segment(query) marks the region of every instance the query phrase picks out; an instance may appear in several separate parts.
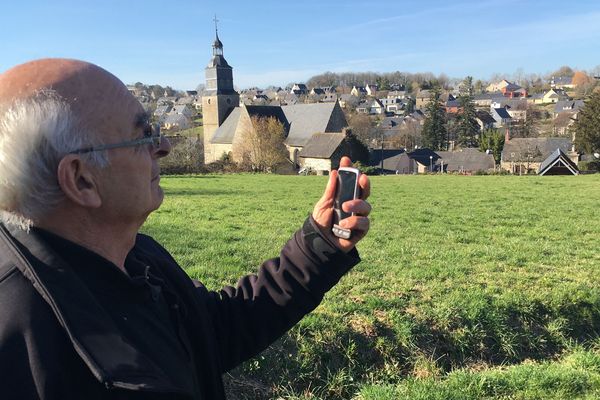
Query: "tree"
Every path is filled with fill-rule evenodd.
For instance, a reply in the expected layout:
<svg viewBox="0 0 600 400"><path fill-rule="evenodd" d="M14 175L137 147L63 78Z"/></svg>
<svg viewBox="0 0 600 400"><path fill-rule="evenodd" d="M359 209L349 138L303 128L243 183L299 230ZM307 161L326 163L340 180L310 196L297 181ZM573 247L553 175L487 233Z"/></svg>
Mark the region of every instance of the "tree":
<svg viewBox="0 0 600 400"><path fill-rule="evenodd" d="M488 129L482 133L479 147L481 151L486 151L490 150L492 153L497 164L501 161L501 153L503 149L505 140L505 136L500 132L496 129Z"/></svg>
<svg viewBox="0 0 600 400"><path fill-rule="evenodd" d="M407 115L412 114L415 110L415 100L411 97L409 97L406 102L405 111L404 115Z"/></svg>
<svg viewBox="0 0 600 400"><path fill-rule="evenodd" d="M477 147L478 143L479 127L476 118L477 117L472 95L473 91L472 81L472 77L468 76L463 81L460 88L460 94L458 98L460 110L457 116L456 132L458 136L459 144L464 147Z"/></svg>
<svg viewBox="0 0 600 400"><path fill-rule="evenodd" d="M204 157L203 142L204 141L193 138L182 138L174 141L173 145L168 157L161 158L160 161L161 170L168 174L179 174L199 172L202 165Z"/></svg>
<svg viewBox="0 0 600 400"><path fill-rule="evenodd" d="M578 149L579 150L589 154L600 151L600 93L595 92L586 100L584 106L580 111L574 124L573 125L573 129L575 133L575 144Z"/></svg>
<svg viewBox="0 0 600 400"><path fill-rule="evenodd" d="M432 150L442 150L445 142L447 133L445 125L445 111L440 101L441 92L439 87L434 87L432 90L432 97L426 108L426 115L422 131L422 140L423 146Z"/></svg>
<svg viewBox="0 0 600 400"><path fill-rule="evenodd" d="M381 129L377 127L371 117L365 114L360 113L352 114L349 120L349 126L354 136L355 136L366 145L370 145L375 141L380 139L381 135Z"/></svg>
<svg viewBox="0 0 600 400"><path fill-rule="evenodd" d="M568 66L563 66L558 69L551 74L553 77L568 76L573 76L574 72L572 68Z"/></svg>
<svg viewBox="0 0 600 400"><path fill-rule="evenodd" d="M234 159L239 160L240 164L247 167L253 171L262 172L270 172L278 165L288 160L288 152L284 144L285 134L285 130L284 126L280 121L273 117L258 117L252 116L249 123L242 131L240 141L236 142L233 149Z"/></svg>

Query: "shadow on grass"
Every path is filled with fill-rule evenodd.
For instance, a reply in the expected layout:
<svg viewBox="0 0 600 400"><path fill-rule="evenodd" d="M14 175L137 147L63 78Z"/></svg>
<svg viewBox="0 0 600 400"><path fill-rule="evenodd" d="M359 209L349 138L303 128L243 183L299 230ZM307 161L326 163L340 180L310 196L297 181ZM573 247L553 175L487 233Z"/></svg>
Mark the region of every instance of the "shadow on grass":
<svg viewBox="0 0 600 400"><path fill-rule="evenodd" d="M365 383L396 383L407 377L436 377L459 368L476 368L515 364L528 360L553 359L572 343L590 344L600 336L600 306L591 302L581 301L552 308L540 302L532 302L524 308L518 304L488 309L491 317L465 321L460 314L449 326L439 327L439 321L430 320L412 321L412 343L406 344L406 337L400 337L393 328L376 321L366 333L357 331L346 325L341 330L337 321L329 321L329 325L295 328L259 356L233 371L229 379L229 387L236 398L248 398L267 399L276 396L290 397L303 393L329 399L350 399ZM337 331L323 332L337 325Z"/></svg>

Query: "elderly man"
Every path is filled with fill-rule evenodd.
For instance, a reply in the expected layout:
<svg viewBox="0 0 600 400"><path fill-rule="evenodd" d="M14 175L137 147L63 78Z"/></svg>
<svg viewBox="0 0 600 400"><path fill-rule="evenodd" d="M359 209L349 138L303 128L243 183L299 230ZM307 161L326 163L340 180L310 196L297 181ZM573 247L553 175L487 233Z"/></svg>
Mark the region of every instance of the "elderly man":
<svg viewBox="0 0 600 400"><path fill-rule="evenodd" d="M369 229L368 178L360 177L364 198L344 203L345 211L357 213L341 223L354 232L350 240L337 239L330 233L337 172L333 171L323 195L302 228L284 246L279 257L266 261L257 274L241 278L236 286L212 292L188 278L166 250L151 238L137 232L147 217L163 201L158 161L169 154L170 144L150 123L142 107L117 78L95 65L75 60L47 59L22 64L0 75L0 339L0 377L3 399L221 399L225 397L220 375L263 350L319 304L324 294L359 260L355 245ZM341 163L348 166L351 160L344 158Z"/></svg>

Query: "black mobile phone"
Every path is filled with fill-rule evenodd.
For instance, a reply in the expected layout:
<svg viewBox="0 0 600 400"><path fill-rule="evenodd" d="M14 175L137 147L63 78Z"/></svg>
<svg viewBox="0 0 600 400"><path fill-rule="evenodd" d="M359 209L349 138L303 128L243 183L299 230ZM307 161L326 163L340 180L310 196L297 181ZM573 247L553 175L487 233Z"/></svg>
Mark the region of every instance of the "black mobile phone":
<svg viewBox="0 0 600 400"><path fill-rule="evenodd" d="M342 210L342 204L347 201L359 198L360 196L360 188L358 184L358 179L360 175L360 171L356 168L344 167L339 167L338 172L336 191L334 202L334 218L332 231L335 236L345 239L349 239L351 236L351 230L343 228L338 225L341 220L351 216L354 213L347 213Z"/></svg>

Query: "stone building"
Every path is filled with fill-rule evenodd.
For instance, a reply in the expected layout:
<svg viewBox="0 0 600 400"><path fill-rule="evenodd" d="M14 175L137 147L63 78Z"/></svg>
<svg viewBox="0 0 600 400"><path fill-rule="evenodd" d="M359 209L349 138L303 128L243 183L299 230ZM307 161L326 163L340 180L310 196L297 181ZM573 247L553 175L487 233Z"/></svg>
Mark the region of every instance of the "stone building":
<svg viewBox="0 0 600 400"><path fill-rule="evenodd" d="M295 165L299 165L298 154L315 133L341 132L348 125L344 114L338 102L305 104L297 104L282 106L269 106L239 105L240 95L234 90L232 69L223 56L223 45L217 35L213 47L213 56L206 69L206 91L203 98L204 136L204 151L205 163L213 162L219 159L225 154L230 154L235 157L234 146L239 141L243 131L247 128L253 117L274 117L284 126L286 135L285 143L290 159Z"/></svg>

